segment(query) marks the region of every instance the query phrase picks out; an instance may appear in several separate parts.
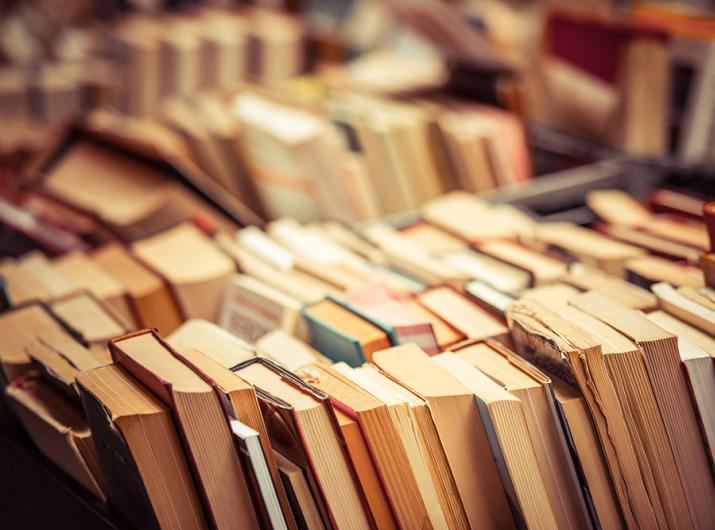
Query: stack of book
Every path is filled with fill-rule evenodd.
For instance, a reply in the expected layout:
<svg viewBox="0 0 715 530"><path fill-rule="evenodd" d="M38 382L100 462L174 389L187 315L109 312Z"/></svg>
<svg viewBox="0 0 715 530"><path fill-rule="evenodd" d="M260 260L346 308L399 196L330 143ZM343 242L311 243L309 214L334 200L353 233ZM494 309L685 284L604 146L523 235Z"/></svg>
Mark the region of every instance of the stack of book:
<svg viewBox="0 0 715 530"><path fill-rule="evenodd" d="M123 524L133 528L292 529L711 529L715 516L715 204L661 188L646 203L618 188L580 192L582 179L559 202L586 210L588 222L545 221L499 199L498 188L528 194L534 170L523 117L650 157L675 153L685 161L701 161L710 151L706 53L696 59L686 103L669 101L667 77L682 71L690 49L709 41L709 20L640 5L626 22L548 11L539 69L525 69L504 85L502 74L519 66L493 52L479 32L443 4L389 1L386 8L415 34L444 45L413 71L382 81L395 63L395 48L424 45L399 35L401 44L301 78L307 42L322 59L343 53L337 28L354 28L346 18L325 19L325 6L307 10L306 19L323 30L318 39L299 18L258 8L237 12L209 10L121 18L106 33L108 57L122 67L113 100L123 113L101 110L71 129L24 173L20 188L0 201L0 420L21 427L38 452ZM455 79L457 62L462 74L495 76L515 101L500 107L427 91Z"/></svg>
<svg viewBox="0 0 715 530"><path fill-rule="evenodd" d="M0 350L4 402L44 455L130 526L159 528L709 528L715 518L713 451L715 440L715 294L706 284L696 256L708 249L706 223L683 215L658 213L616 189L593 192L585 200L600 221L593 227L536 221L512 206L492 204L468 192L453 192L426 200L415 222L397 225L379 219L350 227L333 221L305 222L286 217L241 227L207 196L176 188L194 201L183 208L152 192L171 183L168 166L85 132L42 167L35 182L41 196L79 217L64 228L81 227L86 246L58 255L34 251L0 261L4 310L0 314L0 331L7 339ZM98 182L86 176L107 155L119 177ZM331 141L316 128L315 141Z"/></svg>
<svg viewBox="0 0 715 530"><path fill-rule="evenodd" d="M42 132L60 126L97 108L112 108L130 116L146 116L155 114L161 102L169 98L192 95L197 92L219 92L249 79L268 83L290 78L302 72L306 66L305 27L301 21L281 11L255 8L240 11L206 7L199 9L178 11L125 13L117 17L85 15L85 23L54 30L66 36L51 43L32 42L33 38L51 38L47 35L34 35L42 28L33 28L27 34L18 28L27 24L41 26L31 12L15 14L3 29L18 39L12 50L5 50L13 61L0 64L0 118L13 125L13 131L0 142L0 153L37 138L35 144L48 136ZM13 57L10 52L37 53L37 57ZM47 45L54 53L44 55L39 51ZM35 13L38 18L47 15Z"/></svg>

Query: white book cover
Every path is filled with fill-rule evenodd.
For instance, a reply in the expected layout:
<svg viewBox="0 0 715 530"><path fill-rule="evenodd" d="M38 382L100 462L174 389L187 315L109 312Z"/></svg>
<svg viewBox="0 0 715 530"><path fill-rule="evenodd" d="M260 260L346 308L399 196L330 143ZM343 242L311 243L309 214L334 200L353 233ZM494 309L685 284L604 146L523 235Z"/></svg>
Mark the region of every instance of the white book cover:
<svg viewBox="0 0 715 530"><path fill-rule="evenodd" d="M254 475L250 477L246 477L248 481L255 479L273 530L288 530L270 474L266 460L261 445L258 432L236 420L230 420L231 429L237 441L247 474Z"/></svg>

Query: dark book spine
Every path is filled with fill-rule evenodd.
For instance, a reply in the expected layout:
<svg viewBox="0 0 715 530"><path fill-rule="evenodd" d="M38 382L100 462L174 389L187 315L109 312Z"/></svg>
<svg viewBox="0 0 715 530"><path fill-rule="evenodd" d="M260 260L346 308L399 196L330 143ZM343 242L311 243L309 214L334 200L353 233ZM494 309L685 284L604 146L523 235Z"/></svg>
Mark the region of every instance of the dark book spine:
<svg viewBox="0 0 715 530"><path fill-rule="evenodd" d="M105 475L109 506L125 521L136 529L161 530L144 484L131 452L122 434L112 422L102 404L93 394L80 384L78 384L82 403L91 429L101 467Z"/></svg>

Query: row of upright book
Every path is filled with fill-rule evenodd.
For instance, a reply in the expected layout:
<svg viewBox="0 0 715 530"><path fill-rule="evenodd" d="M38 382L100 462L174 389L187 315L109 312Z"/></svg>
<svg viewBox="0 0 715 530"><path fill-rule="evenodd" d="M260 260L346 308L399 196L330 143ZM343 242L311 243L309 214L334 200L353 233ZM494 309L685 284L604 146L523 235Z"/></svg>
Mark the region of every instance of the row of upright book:
<svg viewBox="0 0 715 530"><path fill-rule="evenodd" d="M490 96L529 123L544 125L642 156L677 159L690 165L712 162L712 101L709 95L712 73L713 19L707 12L642 3L625 10L584 6L549 6L539 9L492 4L479 7L441 6L436 1L413 7L404 2L350 2L337 10L322 2L309 2L294 14L259 8L227 9L203 7L154 13L132 12L55 32L60 36L52 44L55 57L26 59L21 53L0 70L0 116L33 129L32 123L58 124L96 107L111 108L129 116L151 116L170 98L195 98L199 93L231 91L248 80L269 86L309 71L312 78L333 87L349 87L361 93L400 96L459 92L459 68L467 68L461 92L479 96L487 84ZM459 119L459 138L474 137L481 127ZM23 32L8 28L20 41L14 48L43 48L24 41ZM362 105L352 103L357 113Z"/></svg>
<svg viewBox="0 0 715 530"><path fill-rule="evenodd" d="M0 358L7 405L45 456L107 505L126 525L145 528L710 528L715 517L715 479L713 472L715 373L715 298L697 263L707 263L710 245L704 220L683 214L657 214L620 190L601 190L588 195L587 203L601 221L592 229L566 223L539 223L512 206L491 204L469 193L456 192L435 198L419 208L419 220L401 226L378 220L357 225L280 218L260 227L208 222L204 202L188 219L155 212L154 224L134 224L125 236L54 256L34 251L0 263L5 309L0 315ZM75 197L82 213L100 191L76 188Z"/></svg>
<svg viewBox="0 0 715 530"><path fill-rule="evenodd" d="M81 28L62 28L67 37L56 44L55 57L34 61L30 64L8 64L0 67L0 117L18 129L3 142L3 149L12 147L14 138L21 139L23 130L40 132L48 127L63 125L97 108L111 108L130 116L145 116L153 114L162 101L168 98L191 95L200 91L222 91L250 78L268 83L293 77L304 70L306 62L305 32L302 22L278 10L258 9L235 11L206 8L192 11L178 11L150 16L143 14L125 14L112 20L100 20Z"/></svg>

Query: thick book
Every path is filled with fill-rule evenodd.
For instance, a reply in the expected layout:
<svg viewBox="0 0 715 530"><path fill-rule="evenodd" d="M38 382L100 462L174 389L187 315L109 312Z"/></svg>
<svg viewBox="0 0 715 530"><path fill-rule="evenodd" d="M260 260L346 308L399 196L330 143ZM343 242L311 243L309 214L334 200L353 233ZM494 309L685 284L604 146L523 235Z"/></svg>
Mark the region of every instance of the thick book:
<svg viewBox="0 0 715 530"><path fill-rule="evenodd" d="M300 314L302 307L301 303L288 295L248 275L235 275L231 279L226 288L219 320L222 327L237 336L252 344L272 330L281 329L291 334L297 334L303 323Z"/></svg>
<svg viewBox="0 0 715 530"><path fill-rule="evenodd" d="M439 352L431 322L424 315L417 312L405 302L393 295L380 285L363 285L350 290L347 294L347 301L354 310L380 327L386 330L390 337L391 342L395 345L411 343L415 343L430 355L434 355Z"/></svg>
<svg viewBox="0 0 715 530"><path fill-rule="evenodd" d="M167 282L184 318L200 318L212 321L218 321L223 294L235 269L233 262L215 246L207 236L191 223L184 223L134 243L132 247L133 255Z"/></svg>
<svg viewBox="0 0 715 530"><path fill-rule="evenodd" d="M282 482L288 496L292 511L295 517L299 530L322 530L325 528L323 524L314 499L311 492L302 469L288 459L277 452L273 450L273 456L276 462Z"/></svg>
<svg viewBox="0 0 715 530"><path fill-rule="evenodd" d="M654 312L646 316L653 322L662 328L678 336L678 347L682 364L687 375L689 389L693 399L693 403L698 415L699 422L711 462L715 462L715 410L713 406L715 402L715 365L712 354L702 348L688 339L681 330L688 325L677 322L677 320L662 312Z"/></svg>
<svg viewBox="0 0 715 530"><path fill-rule="evenodd" d="M506 312L511 337L518 353L540 367L578 386L583 395L596 428L625 522L628 527L655 527L659 524L665 524L659 505L659 500L650 496L655 487L650 474L642 475L643 456L637 439L631 437L632 424L628 423L606 363L606 359L612 350L609 342L598 341L582 324L571 322L536 300L522 300L509 307Z"/></svg>
<svg viewBox="0 0 715 530"><path fill-rule="evenodd" d="M365 362L370 360L373 352L390 346L391 342L387 333L377 326L344 306L335 299L329 298L316 304L307 307L303 310L303 314L307 321L312 345L319 351L334 361L343 361L352 366L358 366Z"/></svg>
<svg viewBox="0 0 715 530"><path fill-rule="evenodd" d="M314 367L309 376L312 385L329 395L334 406L358 423L361 429L398 526L407 528L421 527L427 523L432 527L430 514L434 511L422 495L420 479L425 476L417 473L413 467L424 466L424 460L419 452L414 449L414 444L407 446L404 441L409 423L402 423L398 420L405 412L406 405L398 403L387 403L352 379L356 376L348 366L339 363L330 367ZM341 366L347 367L350 371L338 371ZM414 441L414 433L410 434Z"/></svg>
<svg viewBox="0 0 715 530"><path fill-rule="evenodd" d="M252 479L250 482L256 503L260 508L259 512L265 525L283 528L295 528L295 522L291 516L288 500L282 486L273 458L266 425L261 413L255 390L251 385L236 375L229 369L246 359L241 359L230 366L224 366L214 358L196 349L189 348L180 351L179 358L215 389L218 394L228 418L237 420L246 428L257 433L256 441L259 442L271 484L282 514L273 513L264 499L264 487Z"/></svg>
<svg viewBox="0 0 715 530"><path fill-rule="evenodd" d="M235 529L258 528L258 524L243 471L219 397L211 386L178 358L172 348L155 331L143 330L110 341L110 349L115 362L123 367L172 411L186 453L211 526L218 529Z"/></svg>
<svg viewBox="0 0 715 530"><path fill-rule="evenodd" d="M223 328L211 322L200 319L190 319L185 322L167 337L167 342L176 350L182 353L191 349L199 350L225 368L230 368L247 359L255 357L255 351L250 345L230 333Z"/></svg>
<svg viewBox="0 0 715 530"><path fill-rule="evenodd" d="M669 478L673 482L681 481L693 525L704 529L715 517L715 479L708 469L709 458L700 433L698 415L692 405L690 392L685 374L682 369L681 356L678 347L677 337L650 321L644 314L612 301L596 293L584 293L570 300L570 304L593 316L626 336L636 344L641 352L664 428L677 468L677 475ZM660 458L657 465L662 466L663 462ZM677 520L683 520L681 515Z"/></svg>
<svg viewBox="0 0 715 530"><path fill-rule="evenodd" d="M85 289L107 304L130 326L135 326L134 317L130 308L125 287L108 274L86 255L80 252L71 252L56 259L53 263L55 269L79 289Z"/></svg>
<svg viewBox="0 0 715 530"><path fill-rule="evenodd" d="M540 474L537 455L530 441L529 433L520 400L462 359L448 351L435 357L435 362L463 385L474 393L474 397L496 466L499 471L515 520L520 527L530 528L534 527L559 528L554 509L549 500L544 479Z"/></svg>
<svg viewBox="0 0 715 530"><path fill-rule="evenodd" d="M45 255L38 251L31 251L15 259L9 260L3 260L2 267L0 272L6 283L5 287L7 295L12 304L19 305L34 301L42 301L47 302L70 294L78 290L78 286L59 271Z"/></svg>
<svg viewBox="0 0 715 530"><path fill-rule="evenodd" d="M445 525L450 528L468 528L469 522L456 483L427 401L405 387L397 383L371 364L356 368L351 368L344 364L339 364L336 368L385 402L397 406L404 415L402 420L409 420L412 429L402 429L401 436L402 442L409 451L414 451L410 463L415 476L419 477L420 493L427 505L430 521L435 528Z"/></svg>
<svg viewBox="0 0 715 530"><path fill-rule="evenodd" d="M131 309L136 321L140 326L156 328L161 334L168 334L178 327L182 320L181 315L167 284L163 281L161 277L143 265L133 257L128 249L116 242L111 242L101 247L92 254L92 259L96 263L124 287L128 296Z"/></svg>
<svg viewBox="0 0 715 530"><path fill-rule="evenodd" d="M495 487L501 480L490 450L485 431L480 427L478 410L474 401L473 391L465 386L450 373L429 357L415 345L403 345L375 353L374 363L387 375L424 399L429 405L440 443L443 447L471 528L486 527L501 524L512 524L508 502L503 489Z"/></svg>
<svg viewBox="0 0 715 530"><path fill-rule="evenodd" d="M230 231L243 224L261 224L262 220L246 206L231 196L182 155L157 147L147 140L142 129L134 131L111 120L98 120L73 127L40 157L30 170L43 195L57 202L89 215L113 232L130 241L170 227L198 215L225 230Z"/></svg>
<svg viewBox="0 0 715 530"><path fill-rule="evenodd" d="M255 387L272 447L303 469L326 528L372 528L372 524L364 505L364 495L358 486L354 468L345 449L345 443L334 415L327 395L271 361L261 358L256 358L244 362L233 368L234 372Z"/></svg>
<svg viewBox="0 0 715 530"><path fill-rule="evenodd" d="M121 318L113 309L90 293L86 292L80 292L57 300L50 304L51 311L68 326L77 333L82 342L98 356L108 356L108 340L131 331L130 325Z"/></svg>
<svg viewBox="0 0 715 530"><path fill-rule="evenodd" d="M5 390L8 405L13 411L37 448L51 461L94 496L105 501L107 484L97 457L96 447L97 443L79 406L41 378L30 376L23 376L12 382Z"/></svg>
<svg viewBox="0 0 715 530"><path fill-rule="evenodd" d="M548 223L538 225L535 230L533 246L546 251L569 261L579 261L587 265L596 267L608 273L622 277L627 260L645 255L645 251L638 247L617 241L595 231L569 223Z"/></svg>
<svg viewBox="0 0 715 530"><path fill-rule="evenodd" d="M591 504L590 496L585 495L571 454L571 450L559 419L550 378L515 354L497 343L479 343L456 349L455 355L496 381L521 402L529 436L535 452L547 495L559 528L593 528L593 522L589 508Z"/></svg>
<svg viewBox="0 0 715 530"><path fill-rule="evenodd" d="M118 365L111 365L81 374L77 379L85 412L96 443L99 460L107 481L107 493L110 506L126 521L135 527L156 530L167 528L206 529L207 525L198 495L169 409ZM161 451L154 451L154 447L161 447Z"/></svg>
<svg viewBox="0 0 715 530"><path fill-rule="evenodd" d="M70 399L78 401L75 378L81 372L111 363L111 358L104 352L99 352L87 349L76 332L55 315L44 305L36 303L13 308L0 315L0 330L7 339L0 357L4 378L8 382L34 368L39 368L45 377Z"/></svg>
<svg viewBox="0 0 715 530"><path fill-rule="evenodd" d="M507 329L502 320L475 303L455 289L448 286L436 286L427 289L415 296L415 300L426 309L435 314L460 332L468 339L480 339L503 336L507 333Z"/></svg>

